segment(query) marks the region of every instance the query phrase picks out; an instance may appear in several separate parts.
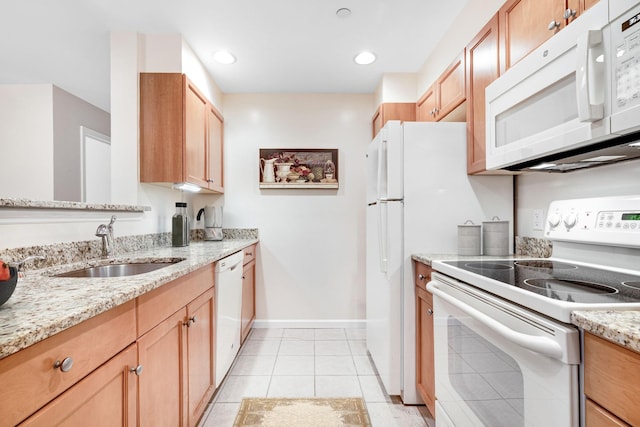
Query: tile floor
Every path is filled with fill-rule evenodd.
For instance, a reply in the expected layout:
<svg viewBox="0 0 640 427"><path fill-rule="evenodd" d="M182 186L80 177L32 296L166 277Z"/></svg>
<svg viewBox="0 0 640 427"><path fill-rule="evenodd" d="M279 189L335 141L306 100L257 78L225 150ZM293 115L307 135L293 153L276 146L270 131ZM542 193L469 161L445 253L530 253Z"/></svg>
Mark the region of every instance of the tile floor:
<svg viewBox="0 0 640 427"><path fill-rule="evenodd" d="M386 393L367 354L365 342L365 329L340 329L253 329L241 349L229 372L203 416L198 427L232 427L241 401L243 397L361 397L365 400L373 427L433 427L435 423L424 406L403 406L396 397L391 399Z"/></svg>

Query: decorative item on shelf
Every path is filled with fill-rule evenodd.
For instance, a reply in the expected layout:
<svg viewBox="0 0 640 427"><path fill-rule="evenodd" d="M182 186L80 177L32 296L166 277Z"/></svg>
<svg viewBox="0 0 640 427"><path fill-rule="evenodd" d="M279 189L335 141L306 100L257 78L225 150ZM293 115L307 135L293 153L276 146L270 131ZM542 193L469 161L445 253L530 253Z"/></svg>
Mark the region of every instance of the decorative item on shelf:
<svg viewBox="0 0 640 427"><path fill-rule="evenodd" d="M313 177L312 181L316 182L320 182L324 177L324 169L323 165L313 165L311 168Z"/></svg>
<svg viewBox="0 0 640 427"><path fill-rule="evenodd" d="M335 169L336 171L335 165L332 160L327 160L324 165L324 170L323 168L324 176L325 178L321 181L324 182L330 183L334 182L338 182L337 181L334 177Z"/></svg>
<svg viewBox="0 0 640 427"><path fill-rule="evenodd" d="M278 181L282 183L286 182L287 180L287 176L289 175L291 166L294 164L292 163L275 163L275 165L277 169L276 173Z"/></svg>
<svg viewBox="0 0 640 427"><path fill-rule="evenodd" d="M262 182L267 183L275 183L275 176L274 165L277 159L278 158L272 158L268 159L260 158L260 169L262 173Z"/></svg>

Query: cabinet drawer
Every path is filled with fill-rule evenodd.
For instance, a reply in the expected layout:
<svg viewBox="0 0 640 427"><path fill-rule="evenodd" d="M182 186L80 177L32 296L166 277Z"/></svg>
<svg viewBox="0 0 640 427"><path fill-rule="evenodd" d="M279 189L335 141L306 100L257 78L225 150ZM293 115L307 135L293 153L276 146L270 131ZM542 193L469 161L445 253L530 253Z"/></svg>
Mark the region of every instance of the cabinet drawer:
<svg viewBox="0 0 640 427"><path fill-rule="evenodd" d="M21 421L80 380L110 358L136 340L135 320L135 301L130 301L31 346L0 361L0 412L3 424L14 425ZM62 361L66 358L72 359L73 363L67 373L55 367L56 361Z"/></svg>
<svg viewBox="0 0 640 427"><path fill-rule="evenodd" d="M212 263L195 271L166 284L152 291L138 297L137 317L138 325L138 337L144 334L200 295L213 286L214 282L214 264Z"/></svg>
<svg viewBox="0 0 640 427"><path fill-rule="evenodd" d="M431 276L432 268L422 263L418 262L414 262L414 270L415 274L414 279L415 284L422 289L426 289L426 284L431 280Z"/></svg>
<svg viewBox="0 0 640 427"><path fill-rule="evenodd" d="M257 245L253 245L244 249L244 256L243 265L245 265L249 263L254 260L255 260L256 253L256 249Z"/></svg>
<svg viewBox="0 0 640 427"><path fill-rule="evenodd" d="M589 399L586 399L586 406L585 427L628 427L629 425L623 422L613 415Z"/></svg>
<svg viewBox="0 0 640 427"><path fill-rule="evenodd" d="M621 419L632 425L640 425L640 408L637 404L637 397L640 393L640 354L634 352L588 333L585 333L584 346L585 393L589 398Z"/></svg>

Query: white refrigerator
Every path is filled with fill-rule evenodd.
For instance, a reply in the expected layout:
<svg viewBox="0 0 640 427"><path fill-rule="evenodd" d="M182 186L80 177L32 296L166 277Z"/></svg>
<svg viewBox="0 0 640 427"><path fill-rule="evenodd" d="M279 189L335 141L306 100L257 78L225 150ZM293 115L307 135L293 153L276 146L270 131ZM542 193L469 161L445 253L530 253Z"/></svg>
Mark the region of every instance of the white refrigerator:
<svg viewBox="0 0 640 427"><path fill-rule="evenodd" d="M411 255L416 253L457 254L457 226L470 219L477 225L494 217L511 222L510 242L513 242L513 178L509 176L468 176L466 172L466 123L438 123L389 121L369 145L367 150L366 287L367 347L388 394L400 396L405 404L422 404L416 388L415 333L416 313Z"/></svg>

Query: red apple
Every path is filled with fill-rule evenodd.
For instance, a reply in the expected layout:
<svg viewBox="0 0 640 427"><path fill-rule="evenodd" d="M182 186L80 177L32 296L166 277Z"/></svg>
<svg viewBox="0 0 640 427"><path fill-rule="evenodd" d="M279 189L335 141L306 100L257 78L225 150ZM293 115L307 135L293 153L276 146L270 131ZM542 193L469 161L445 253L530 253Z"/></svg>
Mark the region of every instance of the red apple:
<svg viewBox="0 0 640 427"><path fill-rule="evenodd" d="M8 264L1 260L0 261L0 281L4 281L9 280L11 275L10 271L9 266Z"/></svg>

